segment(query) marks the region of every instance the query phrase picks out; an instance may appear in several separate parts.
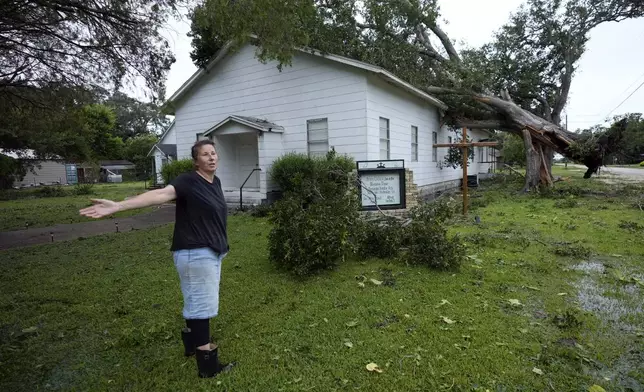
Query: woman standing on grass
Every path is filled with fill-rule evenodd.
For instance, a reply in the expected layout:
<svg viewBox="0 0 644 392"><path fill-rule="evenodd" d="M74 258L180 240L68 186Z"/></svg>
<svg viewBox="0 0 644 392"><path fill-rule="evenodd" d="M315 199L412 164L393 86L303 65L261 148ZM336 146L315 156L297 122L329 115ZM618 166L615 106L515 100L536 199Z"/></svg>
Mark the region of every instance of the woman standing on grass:
<svg viewBox="0 0 644 392"><path fill-rule="evenodd" d="M234 364L221 364L218 360L218 346L210 342L209 319L218 315L219 287L222 261L229 250L226 228L227 218L227 208L219 178L215 176L218 160L214 143L209 140L202 140L194 144L191 151L196 170L192 172L181 174L163 189L150 191L121 202L101 199L93 199L93 206L80 210L82 215L94 218L101 218L121 211L162 204L176 199L176 213L172 247L174 262L179 275L184 302L183 313L187 328L181 330L186 356L196 355L198 373L199 377L212 377L221 372L229 370Z"/></svg>

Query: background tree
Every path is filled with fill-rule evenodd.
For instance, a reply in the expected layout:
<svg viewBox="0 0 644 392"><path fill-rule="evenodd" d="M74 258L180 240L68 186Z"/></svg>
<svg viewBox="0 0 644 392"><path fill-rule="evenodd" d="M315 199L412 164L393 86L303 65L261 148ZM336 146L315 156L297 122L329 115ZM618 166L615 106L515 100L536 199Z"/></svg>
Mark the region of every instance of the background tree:
<svg viewBox="0 0 644 392"><path fill-rule="evenodd" d="M141 135L149 135L163 129L167 128L170 121L162 114L158 105L153 102L142 102L138 100L120 92L117 92L105 100L104 104L112 109L116 116L116 125L113 134L120 137L125 141L131 138Z"/></svg>
<svg viewBox="0 0 644 392"><path fill-rule="evenodd" d="M74 0L5 0L0 3L0 130L0 149L31 148L44 157L55 152L68 158L88 158L85 146L74 144L84 138L78 123L82 107L87 104L100 102L98 90L115 91L124 86L135 87L143 82L144 87L139 89L152 103L163 99L165 76L174 60L170 47L160 32L169 17L192 2L188 0L114 0L96 1ZM121 122L116 132L123 137L131 137L141 129L138 119ZM151 118L148 107L139 107L145 118ZM116 103L122 103L123 96L118 94L113 97ZM119 113L118 118L128 117L125 113ZM137 106L130 102L129 107Z"/></svg>
<svg viewBox="0 0 644 392"><path fill-rule="evenodd" d="M447 121L451 126L510 131L524 138L527 168L525 190L552 184L551 166L553 150L588 165L588 177L601 165L605 150L619 141L621 134L613 131L604 146L570 150L572 143L586 143L585 137L562 129L559 125L562 110L566 105L575 68L584 51L591 30L603 23L644 16L644 2L637 0L528 0L497 33L491 43L480 48L469 48L459 51L438 24L439 8L436 0L295 0L287 3L277 0L231 1L225 0L207 0L193 12L193 58L198 65L206 63L223 43L230 41L237 45L247 42L251 33L258 47L257 56L261 61L276 60L280 66L288 64L297 47L309 47L315 50L343 55L383 67L430 93L437 95L448 104ZM590 155L581 157L577 152L582 151Z"/></svg>
<svg viewBox="0 0 644 392"><path fill-rule="evenodd" d="M511 165L517 165L524 167L526 163L525 147L523 141L520 136L510 133L499 133L499 139L501 146L501 155L504 163Z"/></svg>
<svg viewBox="0 0 644 392"><path fill-rule="evenodd" d="M158 141L158 137L153 134L141 134L126 140L124 149L123 158L133 163L136 167L135 172L139 174L150 172L152 163L153 157L148 157L147 155L151 149Z"/></svg>
<svg viewBox="0 0 644 392"><path fill-rule="evenodd" d="M624 132L623 139L617 146L615 151L607 156L605 161L610 164L637 164L644 161L644 119L640 113L633 113L614 117L614 125L620 121L626 119L628 124ZM598 132L605 132L605 128L600 128Z"/></svg>

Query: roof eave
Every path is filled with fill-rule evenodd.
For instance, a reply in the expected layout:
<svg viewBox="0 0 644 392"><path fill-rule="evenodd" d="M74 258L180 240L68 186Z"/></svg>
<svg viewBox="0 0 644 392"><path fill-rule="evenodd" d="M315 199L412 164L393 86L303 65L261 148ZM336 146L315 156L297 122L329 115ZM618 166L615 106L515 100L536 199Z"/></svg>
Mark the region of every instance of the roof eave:
<svg viewBox="0 0 644 392"><path fill-rule="evenodd" d="M237 116L230 116L215 125L207 130L202 136L208 136L214 133L220 128L227 123L232 121L249 127L257 130L263 132L282 131L285 129L281 126L276 125L271 127L261 125L244 119Z"/></svg>

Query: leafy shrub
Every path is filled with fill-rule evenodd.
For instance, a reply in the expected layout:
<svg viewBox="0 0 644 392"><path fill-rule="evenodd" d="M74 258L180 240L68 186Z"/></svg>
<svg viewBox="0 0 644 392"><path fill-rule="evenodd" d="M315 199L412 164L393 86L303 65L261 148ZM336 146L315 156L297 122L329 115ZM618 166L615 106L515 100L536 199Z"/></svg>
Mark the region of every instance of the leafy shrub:
<svg viewBox="0 0 644 392"><path fill-rule="evenodd" d="M289 154L277 160L273 165L271 175L283 192L283 198L274 204L270 216L270 220L273 226L269 236L269 259L281 268L298 275L310 275L320 270L332 268L345 258L354 245L350 240L358 218L358 206L357 187L353 187L350 180L353 163L351 159L344 157L337 157L333 150L324 158L310 158L301 154Z"/></svg>
<svg viewBox="0 0 644 392"><path fill-rule="evenodd" d="M63 197L68 195L68 192L60 186L43 186L45 187L39 188L35 191L35 196L45 198L50 197Z"/></svg>
<svg viewBox="0 0 644 392"><path fill-rule="evenodd" d="M90 183L86 183L86 184L79 183L74 186L74 194L79 195L90 195L94 193L94 184Z"/></svg>
<svg viewBox="0 0 644 392"><path fill-rule="evenodd" d="M466 256L465 248L460 238L456 236L449 238L447 235L447 231L441 224L426 224L422 222L414 221L408 228L408 234L411 240L406 256L406 263L413 265L425 265L431 268L441 270L458 270Z"/></svg>
<svg viewBox="0 0 644 392"><path fill-rule="evenodd" d="M640 168L641 167L644 167L644 161L643 161L639 163Z"/></svg>
<svg viewBox="0 0 644 392"><path fill-rule="evenodd" d="M275 181L282 192L300 192L304 188L306 180L314 177L315 167L316 162L312 159L304 154L289 153L279 158L272 165L270 173L271 178Z"/></svg>
<svg viewBox="0 0 644 392"><path fill-rule="evenodd" d="M340 196L330 200L320 200L305 206L304 199L291 195L275 203L270 217L273 227L269 235L269 259L281 268L300 276L309 275L324 269L331 269L344 259L351 250L350 236L351 230L357 218L357 197L348 198Z"/></svg>
<svg viewBox="0 0 644 392"><path fill-rule="evenodd" d="M273 163L270 173L271 178L276 182L280 190L285 194L292 193L297 194L304 199L311 200L324 195L340 192L345 193L351 185L350 178L351 172L354 168L354 162L351 158L344 156L338 156L333 149L324 157L311 158L304 154L290 153L279 158Z"/></svg>
<svg viewBox="0 0 644 392"><path fill-rule="evenodd" d="M456 207L442 200L432 203L421 204L410 211L410 216L413 220L406 230L406 241L408 248L405 258L407 263L413 265L426 265L437 270L458 270L465 259L465 247L459 236L448 237L445 222L452 217Z"/></svg>
<svg viewBox="0 0 644 392"><path fill-rule="evenodd" d="M381 217L379 216L375 218L360 220L355 227L354 241L356 241L356 249L359 256L363 258L368 258L372 257L379 258L392 258L399 255L404 236L401 221L393 217Z"/></svg>
<svg viewBox="0 0 644 392"><path fill-rule="evenodd" d="M170 162L162 167L161 173L165 184L168 184L178 176L183 173L190 172L194 170L194 163L192 159L183 159Z"/></svg>

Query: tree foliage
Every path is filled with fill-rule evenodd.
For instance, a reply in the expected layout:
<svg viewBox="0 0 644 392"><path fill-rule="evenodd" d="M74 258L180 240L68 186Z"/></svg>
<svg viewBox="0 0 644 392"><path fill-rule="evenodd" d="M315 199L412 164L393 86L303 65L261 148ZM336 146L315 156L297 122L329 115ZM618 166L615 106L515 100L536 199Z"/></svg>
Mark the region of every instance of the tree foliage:
<svg viewBox="0 0 644 392"><path fill-rule="evenodd" d="M444 164L446 167L457 168L463 168L463 149L456 147L449 147L446 155L444 159ZM462 131L456 129L454 131L456 135L456 140L455 138L454 143L459 143L464 142L462 135ZM468 156L467 165L474 161L474 148L468 148ZM468 136L465 142L470 143L472 142L472 139Z"/></svg>
<svg viewBox="0 0 644 392"><path fill-rule="evenodd" d="M83 1L79 0L7 0L0 3L0 85L0 95L4 100L9 96L20 97L25 89L46 87L53 83L68 86L97 86L115 89L126 83L132 84L143 79L152 94L158 94L163 91L164 75L175 60L166 40L161 37L160 32L170 15L177 12L186 1L178 0Z"/></svg>
<svg viewBox="0 0 644 392"><path fill-rule="evenodd" d="M336 156L335 151L330 151L325 158L313 158L299 154L290 154L280 158L275 162L271 171L271 177L284 193L283 198L277 202L271 212L270 219L273 225L269 237L269 259L278 266L297 275L308 275L324 269L332 268L344 259L352 250L351 233L357 222L358 212L357 188L351 181L354 164L348 157Z"/></svg>
<svg viewBox="0 0 644 392"><path fill-rule="evenodd" d="M153 158L152 156L148 157L147 155L155 144L158 142L158 137L153 134L141 134L126 140L123 154L123 158L131 162L136 166L135 170L139 174L150 172Z"/></svg>
<svg viewBox="0 0 644 392"><path fill-rule="evenodd" d="M95 136L84 124L84 106L92 104L106 104L115 110L117 117L116 127L110 134L126 139L142 133L149 123L163 123L153 102L163 98L165 76L174 60L170 47L160 33L170 15L177 13L189 0L84 1L80 0L8 0L0 2L0 129L0 147L8 150L33 149L41 158L56 155L72 160L92 159L91 142ZM119 93L111 94L124 86L136 86L138 91L145 92L152 103L141 103ZM120 146L116 139L101 136L101 156L112 155Z"/></svg>
<svg viewBox="0 0 644 392"><path fill-rule="evenodd" d="M613 127L622 120L626 120L628 124L624 130L624 134L621 142L616 146L615 150L605 157L604 163L609 164L637 164L644 161L644 119L640 113L633 113L614 117ZM600 127L598 129L585 131L591 133L602 132L606 132L606 128Z"/></svg>

